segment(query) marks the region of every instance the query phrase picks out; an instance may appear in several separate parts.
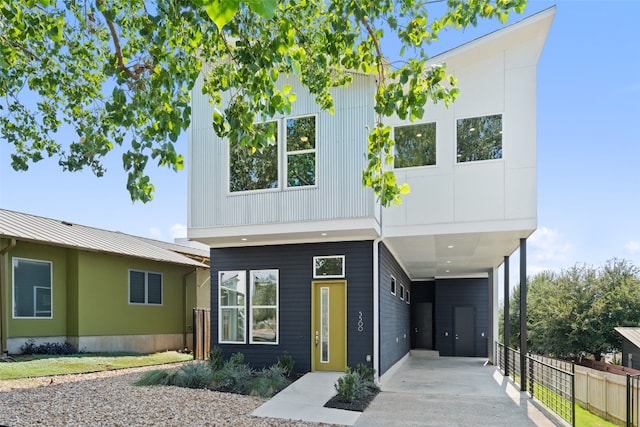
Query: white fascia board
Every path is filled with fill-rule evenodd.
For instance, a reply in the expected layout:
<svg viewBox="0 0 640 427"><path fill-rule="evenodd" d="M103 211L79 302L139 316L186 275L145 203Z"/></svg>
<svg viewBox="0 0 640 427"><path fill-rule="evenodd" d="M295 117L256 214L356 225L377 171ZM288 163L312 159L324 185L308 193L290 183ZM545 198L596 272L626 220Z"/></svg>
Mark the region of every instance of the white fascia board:
<svg viewBox="0 0 640 427"><path fill-rule="evenodd" d="M360 219L305 222L298 222L282 224L267 224L224 227L188 228L188 239L201 242L213 247L232 247L283 244L341 241L372 240L380 236L381 231L379 223L374 218L364 218Z"/></svg>
<svg viewBox="0 0 640 427"><path fill-rule="evenodd" d="M383 231L384 237L392 237L451 234L472 233L519 231L528 232L527 236L522 237L527 237L535 231L537 227L537 222L536 218L527 218L523 219L507 220L479 222L463 222L432 224L421 224L405 226L384 226Z"/></svg>

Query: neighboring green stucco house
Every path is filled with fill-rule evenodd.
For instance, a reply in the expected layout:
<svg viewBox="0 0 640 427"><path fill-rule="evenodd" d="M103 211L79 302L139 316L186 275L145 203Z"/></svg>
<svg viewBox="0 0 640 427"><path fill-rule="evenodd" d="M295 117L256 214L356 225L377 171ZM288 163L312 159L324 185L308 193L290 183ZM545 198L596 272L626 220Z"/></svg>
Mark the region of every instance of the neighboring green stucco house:
<svg viewBox="0 0 640 427"><path fill-rule="evenodd" d="M36 343L68 341L80 351L125 351L145 353L173 349L192 348L192 310L196 307L209 307L209 254L207 250L132 236L51 219L0 209L0 349L2 353L20 353L23 344L32 338Z"/></svg>

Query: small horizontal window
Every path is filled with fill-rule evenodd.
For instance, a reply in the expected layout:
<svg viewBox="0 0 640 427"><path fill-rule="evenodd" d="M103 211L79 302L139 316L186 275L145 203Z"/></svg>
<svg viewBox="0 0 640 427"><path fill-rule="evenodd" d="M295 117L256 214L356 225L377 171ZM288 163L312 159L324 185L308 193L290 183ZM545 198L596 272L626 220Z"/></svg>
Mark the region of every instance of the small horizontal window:
<svg viewBox="0 0 640 427"><path fill-rule="evenodd" d="M345 255L337 255L335 256L318 256L313 258L313 263L314 267L313 276L315 278L341 278L345 277Z"/></svg>

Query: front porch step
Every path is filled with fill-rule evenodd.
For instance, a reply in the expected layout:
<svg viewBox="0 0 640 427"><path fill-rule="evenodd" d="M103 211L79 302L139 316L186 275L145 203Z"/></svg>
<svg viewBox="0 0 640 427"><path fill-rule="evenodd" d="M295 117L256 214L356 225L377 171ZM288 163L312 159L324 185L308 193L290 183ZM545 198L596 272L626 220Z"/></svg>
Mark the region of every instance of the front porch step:
<svg viewBox="0 0 640 427"><path fill-rule="evenodd" d="M434 359L439 358L439 351L435 350L411 349L413 350L410 350L410 357L413 357L427 359Z"/></svg>

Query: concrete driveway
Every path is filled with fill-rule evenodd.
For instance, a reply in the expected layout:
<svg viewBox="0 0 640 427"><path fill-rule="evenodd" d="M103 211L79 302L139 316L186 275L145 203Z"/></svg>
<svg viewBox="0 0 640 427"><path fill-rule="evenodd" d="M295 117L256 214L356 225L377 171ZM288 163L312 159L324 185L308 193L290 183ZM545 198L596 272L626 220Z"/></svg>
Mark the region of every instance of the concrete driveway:
<svg viewBox="0 0 640 427"><path fill-rule="evenodd" d="M389 378L383 378L382 391L361 415L354 425L360 427L395 426L565 426L569 425L520 391L492 365L485 365L486 359L443 357L431 359L416 357L408 357Z"/></svg>

